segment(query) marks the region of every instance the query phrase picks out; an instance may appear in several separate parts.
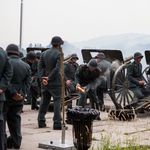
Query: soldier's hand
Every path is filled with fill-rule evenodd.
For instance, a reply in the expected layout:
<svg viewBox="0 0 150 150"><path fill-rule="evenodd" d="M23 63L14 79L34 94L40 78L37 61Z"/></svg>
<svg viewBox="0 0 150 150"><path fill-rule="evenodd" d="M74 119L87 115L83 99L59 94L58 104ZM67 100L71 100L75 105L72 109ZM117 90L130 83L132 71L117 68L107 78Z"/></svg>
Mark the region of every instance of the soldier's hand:
<svg viewBox="0 0 150 150"><path fill-rule="evenodd" d="M4 92L1 88L0 90L0 94L2 94Z"/></svg>
<svg viewBox="0 0 150 150"><path fill-rule="evenodd" d="M67 80L66 83L67 86L71 85L72 81L71 80Z"/></svg>
<svg viewBox="0 0 150 150"><path fill-rule="evenodd" d="M144 82L146 81L143 80L139 81L139 83L140 85L144 85L146 83Z"/></svg>
<svg viewBox="0 0 150 150"><path fill-rule="evenodd" d="M44 86L48 85L48 77L42 77L42 83Z"/></svg>
<svg viewBox="0 0 150 150"><path fill-rule="evenodd" d="M21 94L17 93L16 93L12 98L17 101L22 101L23 100L23 96Z"/></svg>

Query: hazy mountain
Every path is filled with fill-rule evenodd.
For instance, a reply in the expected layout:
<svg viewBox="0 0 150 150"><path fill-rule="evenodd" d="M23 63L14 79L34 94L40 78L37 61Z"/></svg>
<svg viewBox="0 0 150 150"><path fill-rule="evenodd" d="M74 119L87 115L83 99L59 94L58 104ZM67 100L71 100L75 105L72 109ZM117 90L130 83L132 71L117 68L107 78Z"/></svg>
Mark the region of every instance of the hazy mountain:
<svg viewBox="0 0 150 150"><path fill-rule="evenodd" d="M124 58L130 56L134 54L134 52L138 51L142 53L144 56L144 51L146 50L150 50L150 35L144 34L128 33L130 34L124 34L109 36L105 36L97 38L91 39L92 40L83 41L76 43L73 44L80 49L88 48L88 49L92 48L99 49L118 49L122 51ZM144 59L143 61L145 61Z"/></svg>
<svg viewBox="0 0 150 150"><path fill-rule="evenodd" d="M86 41L82 41L77 43L70 43L66 41L65 41L63 46L64 56L65 57L73 53L77 53L79 58L79 62L82 63L82 60L81 49L87 48L103 49L119 49L122 51L124 58L130 56L134 54L134 52L139 51L140 51L143 55L145 50L150 50L150 35L145 34L127 33L129 34L124 34L109 36L105 36L92 39ZM23 53L26 54L26 48L24 48L23 50L22 48ZM5 44L0 42L1 46ZM48 47L50 47L50 45L45 46ZM28 47L29 45L28 46L24 46L24 47ZM144 58L143 61L145 61ZM6 43L5 45L7 45Z"/></svg>
<svg viewBox="0 0 150 150"><path fill-rule="evenodd" d="M142 51L142 52L147 49L150 49L150 35L142 34L131 33L129 34L125 34L110 36L106 36L93 39L76 43L73 43L77 46L76 47L82 48L80 49L86 48L90 48L107 49L119 49L123 51L123 53L129 54L127 53L130 52L131 52L132 55L133 51Z"/></svg>

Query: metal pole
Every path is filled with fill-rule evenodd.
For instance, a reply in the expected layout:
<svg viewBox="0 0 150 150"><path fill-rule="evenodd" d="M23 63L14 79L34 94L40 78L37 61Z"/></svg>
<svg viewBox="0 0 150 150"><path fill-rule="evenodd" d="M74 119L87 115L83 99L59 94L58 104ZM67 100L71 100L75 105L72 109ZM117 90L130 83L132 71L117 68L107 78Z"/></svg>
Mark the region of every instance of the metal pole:
<svg viewBox="0 0 150 150"><path fill-rule="evenodd" d="M19 43L19 47L21 51L22 48L22 27L23 13L23 0L21 0L20 13L20 30Z"/></svg>
<svg viewBox="0 0 150 150"><path fill-rule="evenodd" d="M64 96L65 91L64 76L64 62L63 64L64 59L64 55L62 51L62 49L60 49L61 55L61 83L62 85L61 90L61 94L62 108L62 132L61 143L64 144L65 144L65 127L66 129L65 124L65 103L64 105L65 101Z"/></svg>

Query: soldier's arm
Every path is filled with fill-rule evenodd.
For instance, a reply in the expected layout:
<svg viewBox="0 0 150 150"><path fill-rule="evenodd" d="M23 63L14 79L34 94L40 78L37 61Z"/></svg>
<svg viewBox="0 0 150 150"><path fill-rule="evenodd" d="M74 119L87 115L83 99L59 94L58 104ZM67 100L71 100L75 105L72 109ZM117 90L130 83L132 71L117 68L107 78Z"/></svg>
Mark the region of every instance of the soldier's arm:
<svg viewBox="0 0 150 150"><path fill-rule="evenodd" d="M45 77L45 69L44 58L43 57L44 53L42 53L38 64L38 75L41 80L44 75Z"/></svg>
<svg viewBox="0 0 150 150"><path fill-rule="evenodd" d="M133 83L137 85L141 85L139 83L139 80L133 77L133 73L134 75L133 70L133 65L129 65L128 69L127 67L128 80Z"/></svg>
<svg viewBox="0 0 150 150"><path fill-rule="evenodd" d="M4 69L2 77L0 80L0 89L4 91L6 90L10 83L11 79L13 75L13 69L10 62L9 63L8 57L4 68Z"/></svg>
<svg viewBox="0 0 150 150"><path fill-rule="evenodd" d="M64 69L65 81L70 80L68 76L69 71L68 66L68 64L64 64Z"/></svg>
<svg viewBox="0 0 150 150"><path fill-rule="evenodd" d="M26 70L26 76L24 80L24 92L23 90L25 96L27 94L27 90L30 88L31 82L31 70L29 65L27 65Z"/></svg>
<svg viewBox="0 0 150 150"><path fill-rule="evenodd" d="M60 74L60 70L61 66L60 68L61 62L61 54L58 54L57 59L56 65L54 69L52 70L48 76L48 80L52 80L56 78L54 77L58 77L59 72Z"/></svg>

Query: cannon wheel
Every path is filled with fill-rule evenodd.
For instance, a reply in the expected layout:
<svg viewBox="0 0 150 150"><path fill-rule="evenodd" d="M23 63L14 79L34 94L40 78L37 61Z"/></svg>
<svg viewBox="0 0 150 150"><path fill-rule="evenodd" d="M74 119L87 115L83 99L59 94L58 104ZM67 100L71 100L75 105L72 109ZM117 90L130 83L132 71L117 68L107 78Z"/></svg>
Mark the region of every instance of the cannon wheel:
<svg viewBox="0 0 150 150"><path fill-rule="evenodd" d="M143 76L146 84L144 85L150 87L150 74L147 74L147 72L150 68L150 66L148 66L144 69L143 74Z"/></svg>
<svg viewBox="0 0 150 150"><path fill-rule="evenodd" d="M133 101L134 94L133 93L129 88L129 83L127 77L127 68L129 64L130 63L124 63L126 64L122 64L115 72L112 80L112 89L113 101L115 105L116 107L116 105L122 107L120 108L125 108L123 107L127 105L132 101Z"/></svg>

